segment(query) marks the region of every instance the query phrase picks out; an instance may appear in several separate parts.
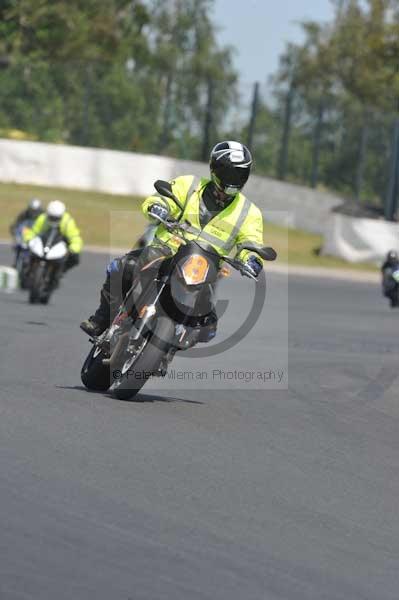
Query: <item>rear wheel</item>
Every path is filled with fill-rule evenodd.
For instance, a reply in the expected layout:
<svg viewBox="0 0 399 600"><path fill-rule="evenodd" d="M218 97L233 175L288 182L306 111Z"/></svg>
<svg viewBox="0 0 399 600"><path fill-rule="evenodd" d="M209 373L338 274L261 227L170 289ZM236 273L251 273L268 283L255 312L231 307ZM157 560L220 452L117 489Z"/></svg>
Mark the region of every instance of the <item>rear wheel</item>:
<svg viewBox="0 0 399 600"><path fill-rule="evenodd" d="M103 360L105 357L102 351L97 346L93 346L88 355L83 365L81 372L81 380L85 387L91 390L98 391L104 391L108 390L111 384L111 377L109 365L104 365Z"/></svg>
<svg viewBox="0 0 399 600"><path fill-rule="evenodd" d="M28 289L29 285L28 284L28 275L26 271L26 267L24 266L20 274L20 287L23 291L24 290Z"/></svg>
<svg viewBox="0 0 399 600"><path fill-rule="evenodd" d="M30 270L31 261L29 254L27 250L22 250L20 249L17 256L16 264L16 268L18 272L19 280L20 289L24 290L29 288Z"/></svg>
<svg viewBox="0 0 399 600"><path fill-rule="evenodd" d="M15 258L15 267L20 277L21 277L21 275L23 267L23 254L20 248L19 247L16 251Z"/></svg>
<svg viewBox="0 0 399 600"><path fill-rule="evenodd" d="M111 390L117 399L124 400L131 400L136 396L151 376L159 369L162 360L170 346L174 335L174 325L172 321L165 317L161 317L156 324L155 330L152 334L140 354L134 362L130 364L131 358L127 359L119 372L121 377L112 384Z"/></svg>
<svg viewBox="0 0 399 600"><path fill-rule="evenodd" d="M26 263L26 260L20 260L18 265L17 267L19 278L19 284L21 289L24 290L28 289L29 285L29 274L28 267Z"/></svg>

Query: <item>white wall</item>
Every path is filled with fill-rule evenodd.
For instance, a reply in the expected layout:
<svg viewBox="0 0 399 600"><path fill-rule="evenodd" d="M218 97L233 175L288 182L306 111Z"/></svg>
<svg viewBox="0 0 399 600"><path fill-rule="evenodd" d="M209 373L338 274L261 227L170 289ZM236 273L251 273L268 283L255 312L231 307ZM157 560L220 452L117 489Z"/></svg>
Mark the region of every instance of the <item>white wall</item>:
<svg viewBox="0 0 399 600"><path fill-rule="evenodd" d="M337 256L351 262L376 262L380 263L384 258L389 250L393 249L399 251L399 224L395 223L391 223L383 220L365 219L354 218L337 213L332 213L327 222L325 232L325 240L323 248L323 254Z"/></svg>
<svg viewBox="0 0 399 600"><path fill-rule="evenodd" d="M147 196L153 189L153 182L157 179L171 179L180 174L193 174L201 177L208 173L208 166L198 162L184 161L158 156L79 147L0 139L0 181L98 191L119 194ZM340 204L342 200L338 197L299 186L284 183L271 179L255 176L250 178L245 190L246 195L262 209L266 219L272 222L299 228L321 234L328 216L332 208Z"/></svg>

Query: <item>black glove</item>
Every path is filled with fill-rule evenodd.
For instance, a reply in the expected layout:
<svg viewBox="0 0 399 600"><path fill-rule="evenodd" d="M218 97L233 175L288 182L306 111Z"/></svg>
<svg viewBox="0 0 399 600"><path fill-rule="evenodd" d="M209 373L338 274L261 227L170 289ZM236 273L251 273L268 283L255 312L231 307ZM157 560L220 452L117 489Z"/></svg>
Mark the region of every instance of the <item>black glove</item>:
<svg viewBox="0 0 399 600"><path fill-rule="evenodd" d="M71 252L70 252L66 261L66 269L69 269L73 267L78 265L80 261L80 257L79 254Z"/></svg>
<svg viewBox="0 0 399 600"><path fill-rule="evenodd" d="M252 255L247 260L243 265L243 269L244 275L247 271L250 276L254 277L258 277L263 268L263 266L259 259L256 256Z"/></svg>
<svg viewBox="0 0 399 600"><path fill-rule="evenodd" d="M156 204L151 205L148 210L149 215L156 218L158 217L164 221L168 218L169 214L169 209L164 206L160 204L154 203Z"/></svg>

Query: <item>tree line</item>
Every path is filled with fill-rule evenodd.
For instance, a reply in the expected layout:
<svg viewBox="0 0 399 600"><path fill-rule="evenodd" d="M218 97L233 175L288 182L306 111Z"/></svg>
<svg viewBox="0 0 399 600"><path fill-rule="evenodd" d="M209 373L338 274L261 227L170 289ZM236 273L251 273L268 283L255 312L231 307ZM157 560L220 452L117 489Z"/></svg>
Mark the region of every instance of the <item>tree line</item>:
<svg viewBox="0 0 399 600"><path fill-rule="evenodd" d="M202 152L204 127L211 104L213 122L221 120L233 101L237 75L233 67L232 50L218 44L216 28L210 17L213 2L209 0L68 0L1 0L0 6L0 128L4 130L15 127L40 140L168 154L199 158ZM210 122L207 127L210 139Z"/></svg>
<svg viewBox="0 0 399 600"><path fill-rule="evenodd" d="M377 203L398 193L398 177L395 173L395 143L399 154L399 0L332 0L336 14L330 23L303 22L304 41L300 44L288 44L280 60L279 68L269 82L270 95L263 99L256 85L251 110L240 110L239 78L234 65L234 49L220 44L217 26L212 19L214 0L68 0L0 0L0 129L4 136L11 129L22 130L27 137L45 141L165 154L188 159L205 159L212 143L218 137L239 137L253 145L257 172L284 179L335 189L354 197Z"/></svg>
<svg viewBox="0 0 399 600"><path fill-rule="evenodd" d="M272 80L276 103L262 103L259 110L257 132L261 136L258 151L266 172L284 179L306 182L314 187L321 184L340 191L357 200L366 200L372 204L384 204L391 219L394 211L393 202L399 193L399 0L331 0L335 8L335 17L332 22L322 24L310 21L302 23L304 42L300 44L289 44L281 57L278 71Z"/></svg>

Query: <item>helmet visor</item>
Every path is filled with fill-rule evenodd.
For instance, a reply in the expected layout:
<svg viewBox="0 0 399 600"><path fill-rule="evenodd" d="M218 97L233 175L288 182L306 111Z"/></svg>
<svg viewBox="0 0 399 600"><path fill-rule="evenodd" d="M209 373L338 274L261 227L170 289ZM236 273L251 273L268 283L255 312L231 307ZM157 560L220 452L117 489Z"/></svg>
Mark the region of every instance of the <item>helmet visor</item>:
<svg viewBox="0 0 399 600"><path fill-rule="evenodd" d="M215 169L215 174L223 187L229 187L241 189L247 181L249 176L249 167L237 167L233 168L221 165Z"/></svg>

